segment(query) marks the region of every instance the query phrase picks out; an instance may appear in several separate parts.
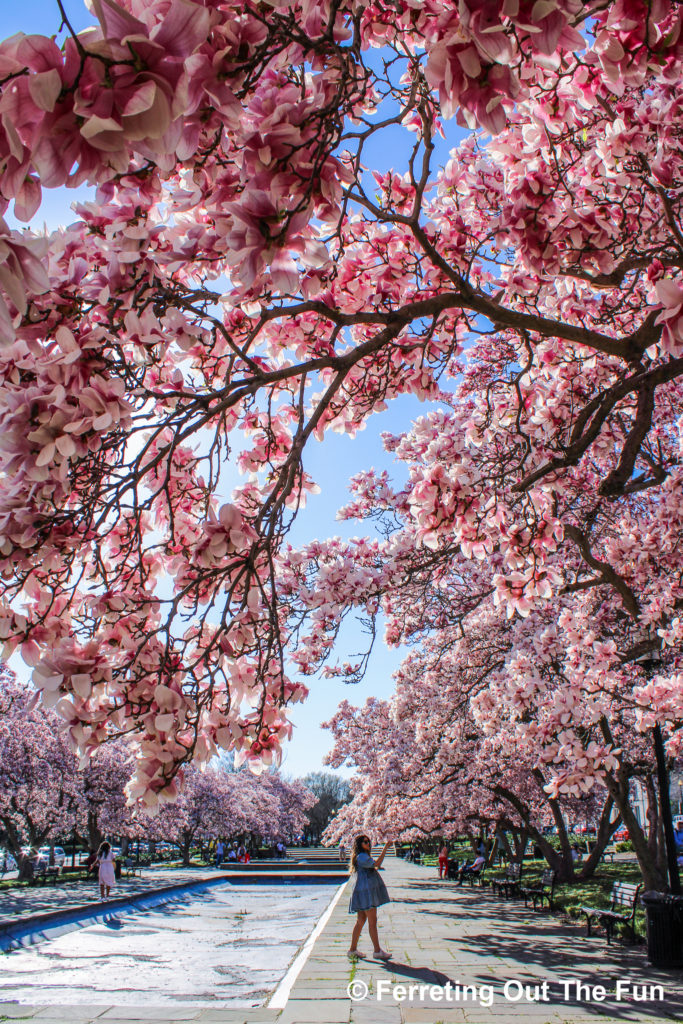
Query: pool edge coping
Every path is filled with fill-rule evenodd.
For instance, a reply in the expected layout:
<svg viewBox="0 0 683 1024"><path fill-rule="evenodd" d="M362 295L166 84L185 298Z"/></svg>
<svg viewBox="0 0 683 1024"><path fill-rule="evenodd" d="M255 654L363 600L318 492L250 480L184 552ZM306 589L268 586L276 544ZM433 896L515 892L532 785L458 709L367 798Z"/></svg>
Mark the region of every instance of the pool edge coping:
<svg viewBox="0 0 683 1024"><path fill-rule="evenodd" d="M5 918L0 920L0 952L6 952L32 944L31 938L70 924L76 925L82 921L92 921L110 916L112 912L133 908L151 909L178 896L223 884L241 885L266 880L273 884L290 883L338 883L339 874L316 872L277 874L268 875L263 872L245 873L225 874L164 886L104 901L93 901L76 906L26 916L17 920Z"/></svg>

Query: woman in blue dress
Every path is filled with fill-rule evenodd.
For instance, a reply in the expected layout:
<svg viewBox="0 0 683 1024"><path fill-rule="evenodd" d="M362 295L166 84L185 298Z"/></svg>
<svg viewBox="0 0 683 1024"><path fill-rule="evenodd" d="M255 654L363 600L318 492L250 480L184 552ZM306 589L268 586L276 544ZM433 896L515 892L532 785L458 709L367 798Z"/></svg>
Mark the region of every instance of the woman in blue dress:
<svg viewBox="0 0 683 1024"><path fill-rule="evenodd" d="M368 837L360 834L354 841L349 870L357 875L349 906L349 913L357 913L357 919L353 929L351 944L348 954L350 959L361 957L357 945L363 928L367 920L371 940L373 943L375 959L387 960L391 959L391 954L383 950L379 943L377 927L377 908L390 901L386 887L377 869L380 867L390 844L388 841L375 861L371 855L371 843Z"/></svg>

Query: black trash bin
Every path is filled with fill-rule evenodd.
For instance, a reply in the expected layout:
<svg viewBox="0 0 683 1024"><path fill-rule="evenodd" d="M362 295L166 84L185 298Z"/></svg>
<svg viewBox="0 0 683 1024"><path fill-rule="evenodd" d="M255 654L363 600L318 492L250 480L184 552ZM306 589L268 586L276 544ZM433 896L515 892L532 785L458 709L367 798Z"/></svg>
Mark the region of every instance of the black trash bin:
<svg viewBox="0 0 683 1024"><path fill-rule="evenodd" d="M643 893L641 900L646 912L647 934L647 958L653 966L665 968L676 968L683 967L683 897L654 891Z"/></svg>
<svg viewBox="0 0 683 1024"><path fill-rule="evenodd" d="M122 876L122 859L118 857L115 861L115 876L116 880L120 880Z"/></svg>

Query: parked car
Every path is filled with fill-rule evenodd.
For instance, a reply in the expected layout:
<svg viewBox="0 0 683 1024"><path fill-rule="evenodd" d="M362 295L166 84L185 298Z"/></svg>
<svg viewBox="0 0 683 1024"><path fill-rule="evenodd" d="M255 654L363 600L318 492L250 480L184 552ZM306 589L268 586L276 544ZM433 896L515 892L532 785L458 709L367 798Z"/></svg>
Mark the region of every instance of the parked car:
<svg viewBox="0 0 683 1024"><path fill-rule="evenodd" d="M54 865L62 869L66 860L66 855L64 849L60 846L54 846ZM38 863L45 863L47 866L50 862L50 846L43 846L38 851Z"/></svg>
<svg viewBox="0 0 683 1024"><path fill-rule="evenodd" d="M628 829L624 826L620 826L613 835L612 838L613 841L618 842L628 841L630 837Z"/></svg>

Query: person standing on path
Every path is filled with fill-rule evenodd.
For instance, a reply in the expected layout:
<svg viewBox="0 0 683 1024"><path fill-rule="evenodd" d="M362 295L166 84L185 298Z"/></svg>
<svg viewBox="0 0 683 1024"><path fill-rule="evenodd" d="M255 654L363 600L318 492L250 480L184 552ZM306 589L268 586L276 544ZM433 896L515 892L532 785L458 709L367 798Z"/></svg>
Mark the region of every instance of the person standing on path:
<svg viewBox="0 0 683 1024"><path fill-rule="evenodd" d="M361 835L354 840L350 864L350 873L356 875L355 886L349 903L349 913L357 913L357 919L353 929L350 948L347 955L351 960L362 956L356 948L366 921L373 946L375 959L391 960L391 953L384 951L379 944L377 925L377 908L391 901L378 869L382 863L391 842L386 843L378 858L374 861L370 853L372 844L368 837Z"/></svg>
<svg viewBox="0 0 683 1024"><path fill-rule="evenodd" d="M223 841L219 838L216 843L215 850L215 864L216 868L220 868L222 864L224 855L224 846Z"/></svg>
<svg viewBox="0 0 683 1024"><path fill-rule="evenodd" d="M103 841L99 848L96 863L99 873L100 897L102 901L109 897L111 889L115 884L115 879L114 856L110 845L107 841Z"/></svg>
<svg viewBox="0 0 683 1024"><path fill-rule="evenodd" d="M438 867L439 879L447 878L448 870L448 848L445 843L440 850L438 856Z"/></svg>

